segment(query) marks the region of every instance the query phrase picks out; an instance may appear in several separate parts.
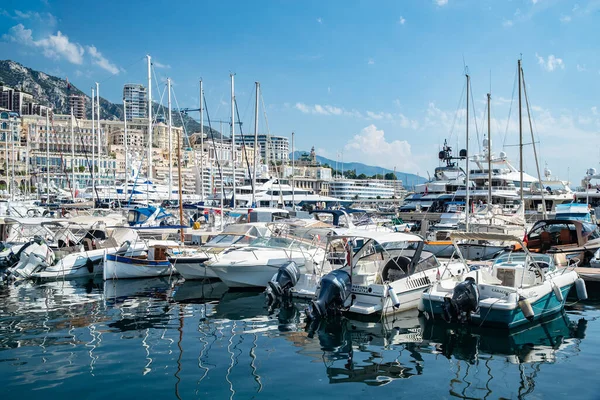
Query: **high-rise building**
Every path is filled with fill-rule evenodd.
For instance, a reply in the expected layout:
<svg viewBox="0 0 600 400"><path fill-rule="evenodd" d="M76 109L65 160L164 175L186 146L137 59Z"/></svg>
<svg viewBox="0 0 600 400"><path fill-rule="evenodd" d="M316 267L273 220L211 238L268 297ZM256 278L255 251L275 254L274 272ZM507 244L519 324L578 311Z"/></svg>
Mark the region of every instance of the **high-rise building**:
<svg viewBox="0 0 600 400"><path fill-rule="evenodd" d="M126 116L128 121L129 121L135 118L146 118L147 114L147 90L142 84L124 84L123 96L126 106Z"/></svg>
<svg viewBox="0 0 600 400"><path fill-rule="evenodd" d="M280 162L287 162L289 158L289 141L287 137L262 134L257 134L257 141L258 145L260 148L260 156L264 161L269 163ZM254 141L254 134L243 134L245 135L236 134L236 142L241 145L244 143L253 147Z"/></svg>
<svg viewBox="0 0 600 400"><path fill-rule="evenodd" d="M69 97L69 105L73 110L73 114L76 119L82 120L86 118L86 98L84 95L72 94Z"/></svg>

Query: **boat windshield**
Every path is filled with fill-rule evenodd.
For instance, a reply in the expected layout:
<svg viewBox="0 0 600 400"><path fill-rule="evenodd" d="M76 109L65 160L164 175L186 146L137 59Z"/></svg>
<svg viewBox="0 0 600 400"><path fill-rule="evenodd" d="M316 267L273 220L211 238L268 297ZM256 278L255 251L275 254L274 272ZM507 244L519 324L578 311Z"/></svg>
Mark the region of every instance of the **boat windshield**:
<svg viewBox="0 0 600 400"><path fill-rule="evenodd" d="M249 244L253 247L278 248L283 248L287 249L292 248L297 248L298 246L293 240L285 238L279 237L271 237L267 238L257 238Z"/></svg>
<svg viewBox="0 0 600 400"><path fill-rule="evenodd" d="M524 253L510 253L499 256L494 262L494 266L504 263L510 262L519 263L525 263L527 255ZM543 268L548 266L550 271L555 269L554 259L551 255L545 254L530 254L530 258L532 263L544 263L538 265Z"/></svg>
<svg viewBox="0 0 600 400"><path fill-rule="evenodd" d="M211 247L226 247L235 244L249 244L253 238L243 235L219 234L206 243L206 246Z"/></svg>

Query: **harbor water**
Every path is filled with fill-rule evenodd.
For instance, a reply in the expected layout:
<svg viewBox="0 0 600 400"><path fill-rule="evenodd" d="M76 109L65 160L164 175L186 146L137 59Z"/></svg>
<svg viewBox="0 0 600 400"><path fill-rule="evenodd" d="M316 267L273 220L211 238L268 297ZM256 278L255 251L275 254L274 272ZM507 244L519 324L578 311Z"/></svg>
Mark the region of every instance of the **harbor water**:
<svg viewBox="0 0 600 400"><path fill-rule="evenodd" d="M228 292L223 283L182 282L167 278L141 280L52 282L35 284L28 282L0 287L0 383L4 399L53 398L112 399L128 398L179 399L205 398L218 399L248 399L365 398L509 398L548 399L561 398L600 399L600 382L597 361L600 356L600 301L594 300L568 305L565 311L544 322L513 332L479 329L475 327L451 327L419 318L416 311L377 321L364 321L344 318L315 325L306 324L302 303L274 309L267 308L263 294L256 292Z"/></svg>

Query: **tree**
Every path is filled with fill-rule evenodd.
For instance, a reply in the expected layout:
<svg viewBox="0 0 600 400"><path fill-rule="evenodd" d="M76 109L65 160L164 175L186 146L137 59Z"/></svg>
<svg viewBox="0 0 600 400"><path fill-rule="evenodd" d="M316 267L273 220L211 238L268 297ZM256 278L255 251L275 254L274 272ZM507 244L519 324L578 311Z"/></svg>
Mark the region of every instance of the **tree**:
<svg viewBox="0 0 600 400"><path fill-rule="evenodd" d="M385 180L397 180L397 176L392 172L388 173L386 173L385 176Z"/></svg>
<svg viewBox="0 0 600 400"><path fill-rule="evenodd" d="M363 180L368 178L364 173L360 173L362 174L358 175L357 179L361 179Z"/></svg>

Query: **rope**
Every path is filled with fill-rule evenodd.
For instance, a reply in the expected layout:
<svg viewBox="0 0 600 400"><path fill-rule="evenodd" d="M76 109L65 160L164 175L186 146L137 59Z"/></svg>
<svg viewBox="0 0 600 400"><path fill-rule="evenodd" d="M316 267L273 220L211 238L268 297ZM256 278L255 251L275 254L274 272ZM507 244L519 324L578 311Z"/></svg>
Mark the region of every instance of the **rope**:
<svg viewBox="0 0 600 400"><path fill-rule="evenodd" d="M503 149L507 148L506 147L506 140L507 138L510 121L510 120L515 93L517 85L517 78L518 76L515 72L515 76L513 84L513 89L511 99L507 121L505 133L503 141Z"/></svg>

